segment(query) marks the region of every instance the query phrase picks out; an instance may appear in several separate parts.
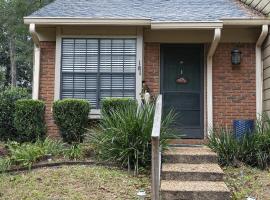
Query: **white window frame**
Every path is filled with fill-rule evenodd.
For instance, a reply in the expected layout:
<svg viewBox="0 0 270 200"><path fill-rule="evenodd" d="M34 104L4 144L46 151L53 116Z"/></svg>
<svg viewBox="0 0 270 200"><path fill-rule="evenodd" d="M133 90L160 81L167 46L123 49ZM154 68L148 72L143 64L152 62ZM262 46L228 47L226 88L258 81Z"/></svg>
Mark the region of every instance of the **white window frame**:
<svg viewBox="0 0 270 200"><path fill-rule="evenodd" d="M95 38L117 38L132 39L136 39L137 42L136 49L136 99L140 104L141 98L142 85L143 67L143 32L141 28L137 28L137 35L128 35L130 36L124 35L63 35L61 32L61 28L57 26L56 31L56 43L55 64L55 78L54 95L54 99L55 101L60 99L61 91L61 55L62 39L65 38L90 38L88 39ZM99 109L93 109L92 108L91 113L95 114L100 113Z"/></svg>

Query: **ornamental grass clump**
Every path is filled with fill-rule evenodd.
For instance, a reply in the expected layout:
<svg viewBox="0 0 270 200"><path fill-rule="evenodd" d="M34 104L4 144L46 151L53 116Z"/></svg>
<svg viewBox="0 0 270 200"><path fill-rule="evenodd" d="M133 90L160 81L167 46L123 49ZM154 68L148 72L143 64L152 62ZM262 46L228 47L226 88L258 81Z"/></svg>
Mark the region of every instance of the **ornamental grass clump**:
<svg viewBox="0 0 270 200"><path fill-rule="evenodd" d="M236 139L232 131L228 129L215 129L209 138L208 146L215 151L218 155L220 164L228 166L229 165L237 165L240 163L244 163L253 167L258 167L264 169L270 167L270 120L268 116L264 115L257 121L254 132L245 134L241 139Z"/></svg>
<svg viewBox="0 0 270 200"><path fill-rule="evenodd" d="M212 131L209 137L208 146L214 151L218 154L219 163L222 165L233 165L236 163L238 151L238 143L236 139L235 139L231 130L227 128L219 128L212 130Z"/></svg>
<svg viewBox="0 0 270 200"><path fill-rule="evenodd" d="M146 168L150 166L151 160L151 137L155 108L155 104L147 104L139 107L135 104L130 104L122 108L120 108L108 113L104 111L99 127L90 133L90 141L99 159L117 163L124 167L131 169L133 169L137 174L140 167ZM161 138L160 138L162 150L166 149L168 140L169 137L173 136L171 126L175 119L175 115L172 111L163 117L161 129Z"/></svg>

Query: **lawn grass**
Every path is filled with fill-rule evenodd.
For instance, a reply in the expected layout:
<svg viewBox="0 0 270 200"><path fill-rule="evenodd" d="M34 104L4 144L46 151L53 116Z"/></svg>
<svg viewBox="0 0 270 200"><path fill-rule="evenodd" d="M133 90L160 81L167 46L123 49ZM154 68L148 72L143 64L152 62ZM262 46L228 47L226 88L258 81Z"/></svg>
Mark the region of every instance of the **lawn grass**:
<svg viewBox="0 0 270 200"><path fill-rule="evenodd" d="M227 167L223 169L226 175L225 176L225 181L228 186L233 193L233 200L240 200L245 199L248 197L252 197L257 199L258 200L270 200L270 171L268 170L262 170L255 168L244 166L242 166L238 168L232 167Z"/></svg>
<svg viewBox="0 0 270 200"><path fill-rule="evenodd" d="M43 200L48 199L53 200L72 199L84 200L89 199L93 200L110 199L137 199L136 195L139 189L145 189L149 196L150 190L150 180L148 176L133 177L126 172L115 168L109 168L98 166L64 166L66 167L54 168L45 168L17 174L0 174L0 199L6 200L7 199L11 200L24 199L30 200L35 199Z"/></svg>

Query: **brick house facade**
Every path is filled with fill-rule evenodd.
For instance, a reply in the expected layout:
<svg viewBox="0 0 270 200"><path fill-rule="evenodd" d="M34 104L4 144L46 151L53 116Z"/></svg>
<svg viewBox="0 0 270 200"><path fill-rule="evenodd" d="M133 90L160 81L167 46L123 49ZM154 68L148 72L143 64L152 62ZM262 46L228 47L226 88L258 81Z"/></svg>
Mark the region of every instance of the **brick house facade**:
<svg viewBox="0 0 270 200"><path fill-rule="evenodd" d="M202 135L193 135L189 139L202 139L207 137L213 127L221 126L232 127L233 119L256 119L257 114L262 114L264 104L264 110L270 112L270 92L269 44L268 29L269 19L264 15L249 8L236 0L232 1L223 0L195 3L184 1L165 1L159 4L148 0L142 4L140 1L129 1L112 6L113 3L107 6L100 5L99 1L85 1L79 4L72 4L71 1L55 0L53 3L25 18L25 23L30 25L30 32L35 45L35 53L33 93L33 98L44 100L46 104L46 121L49 135L53 137L59 137L59 131L53 120L52 111L52 105L55 100L66 98L83 98L88 100L93 106L89 116L100 116L101 99L108 97L132 97L140 101L143 79L150 90L151 95L156 96L163 92L164 109L168 105L176 108L177 112L182 112L185 116L186 129L190 133L198 129ZM233 65L231 59L231 52L236 47L241 53L241 65ZM164 83L169 84L172 90L164 91ZM166 45L174 47L163 52ZM185 70L182 64L183 58L187 64ZM169 67L164 64L164 57L169 58L166 63ZM194 16L193 10L200 14ZM167 79L163 78L167 72ZM199 4L208 4L203 6Z"/></svg>
<svg viewBox="0 0 270 200"><path fill-rule="evenodd" d="M231 127L233 119L256 119L256 99L255 76L255 51L254 44L241 44L240 47L242 54L242 61L240 66L232 66L230 61L231 53L231 49L238 44L222 43L217 49L213 59L213 110L214 126L223 126ZM54 100L55 59L55 42L41 42L41 62L40 85L40 99L46 101L46 113L45 118L47 126L48 134L53 137L58 137L59 133L58 129L54 122L52 115L52 104ZM160 43L144 43L144 79L150 90L151 94L155 96L160 92Z"/></svg>

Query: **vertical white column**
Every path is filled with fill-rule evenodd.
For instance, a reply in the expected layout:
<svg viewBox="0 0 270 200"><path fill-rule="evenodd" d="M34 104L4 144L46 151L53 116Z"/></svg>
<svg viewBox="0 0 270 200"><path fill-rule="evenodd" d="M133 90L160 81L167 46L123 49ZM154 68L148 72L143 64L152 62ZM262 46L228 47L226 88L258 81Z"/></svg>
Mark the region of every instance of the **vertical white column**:
<svg viewBox="0 0 270 200"><path fill-rule="evenodd" d="M61 75L61 47L62 39L61 34L61 29L62 28L58 27L56 29L56 42L55 59L55 85L54 96L54 100L58 100L60 99L61 79L60 81Z"/></svg>
<svg viewBox="0 0 270 200"><path fill-rule="evenodd" d="M34 45L34 60L33 65L34 63L33 70L33 75L32 92L32 97L35 101L36 100L39 98L39 91L40 69L40 47L38 47L35 43Z"/></svg>
<svg viewBox="0 0 270 200"><path fill-rule="evenodd" d="M257 118L260 118L263 112L263 69L262 52L261 47L263 43L267 36L268 32L268 25L264 25L263 24L261 33L256 44L256 108Z"/></svg>
<svg viewBox="0 0 270 200"><path fill-rule="evenodd" d="M142 86L143 68L143 50L144 46L143 41L143 29L144 28L141 27L137 28L137 53L136 58L137 56L136 67L136 98L139 103L141 101L141 97L140 94L142 90Z"/></svg>

